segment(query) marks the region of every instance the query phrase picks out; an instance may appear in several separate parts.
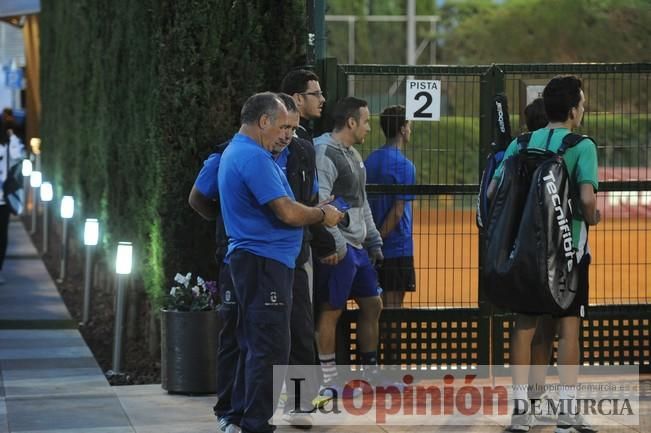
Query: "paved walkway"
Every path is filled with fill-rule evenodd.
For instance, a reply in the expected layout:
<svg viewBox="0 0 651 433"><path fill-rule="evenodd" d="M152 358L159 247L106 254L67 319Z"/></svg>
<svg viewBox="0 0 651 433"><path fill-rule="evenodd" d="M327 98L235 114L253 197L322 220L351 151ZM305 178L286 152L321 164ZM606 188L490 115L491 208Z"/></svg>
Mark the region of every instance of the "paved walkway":
<svg viewBox="0 0 651 433"><path fill-rule="evenodd" d="M10 222L10 246L4 269L8 282L0 288L0 432L47 433L217 433L211 408L214 403L214 396L196 397L169 395L157 385L111 387L108 383L77 329L45 268L22 225L18 220ZM357 432L382 433L432 432L495 433L503 431L500 426L453 427L449 426L409 427L346 426L342 427L314 427L313 432ZM601 428L600 432L651 432L650 405L647 398L640 427L617 427ZM533 432L552 432L553 427L536 427ZM276 430L285 433L298 431L287 427Z"/></svg>

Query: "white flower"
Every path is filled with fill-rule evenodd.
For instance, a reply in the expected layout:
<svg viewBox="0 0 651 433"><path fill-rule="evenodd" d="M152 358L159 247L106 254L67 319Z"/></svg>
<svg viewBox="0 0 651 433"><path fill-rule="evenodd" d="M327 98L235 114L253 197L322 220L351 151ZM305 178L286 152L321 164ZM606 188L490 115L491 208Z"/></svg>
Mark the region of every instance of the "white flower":
<svg viewBox="0 0 651 433"><path fill-rule="evenodd" d="M191 289L194 296L199 296L200 292L200 288L197 286L195 286Z"/></svg>
<svg viewBox="0 0 651 433"><path fill-rule="evenodd" d="M191 273L189 273L184 276L182 274L178 273L177 273L174 279L177 283L181 284L186 287L188 287L191 279Z"/></svg>
<svg viewBox="0 0 651 433"><path fill-rule="evenodd" d="M170 295L173 296L175 296L176 292L178 289L178 287L174 286L170 291Z"/></svg>
<svg viewBox="0 0 651 433"><path fill-rule="evenodd" d="M204 279L199 276L197 276L197 285L203 287L204 287L205 282Z"/></svg>

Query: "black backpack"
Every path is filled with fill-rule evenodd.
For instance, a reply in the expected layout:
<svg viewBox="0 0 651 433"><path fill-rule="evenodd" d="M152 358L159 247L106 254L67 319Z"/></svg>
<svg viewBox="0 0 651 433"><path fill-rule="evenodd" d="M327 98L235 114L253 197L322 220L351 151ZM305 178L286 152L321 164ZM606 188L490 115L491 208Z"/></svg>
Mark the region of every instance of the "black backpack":
<svg viewBox="0 0 651 433"><path fill-rule="evenodd" d="M485 228L485 223L490 205L487 195L487 189L497 168L503 159L505 151L512 139L511 134L510 119L508 105L508 101L504 93L498 93L493 97L492 111L492 120L494 127L494 135L491 144L491 151L488 156L485 167L480 180L479 189L476 205L476 225L482 233Z"/></svg>
<svg viewBox="0 0 651 433"><path fill-rule="evenodd" d="M578 196L562 156L569 149L588 137L572 133L565 136L557 154L546 149L527 148L532 133L518 136L518 153L504 161L503 172L496 192L490 206L483 248L484 261L482 271L487 298L495 305L519 313L550 314L562 313L570 306L576 295L578 279L576 258L572 243L572 199Z"/></svg>

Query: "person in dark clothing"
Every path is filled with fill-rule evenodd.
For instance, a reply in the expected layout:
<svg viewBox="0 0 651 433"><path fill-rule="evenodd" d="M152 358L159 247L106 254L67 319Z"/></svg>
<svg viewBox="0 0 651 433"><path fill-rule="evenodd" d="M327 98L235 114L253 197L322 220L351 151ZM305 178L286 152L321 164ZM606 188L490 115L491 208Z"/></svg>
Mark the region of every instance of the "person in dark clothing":
<svg viewBox="0 0 651 433"><path fill-rule="evenodd" d="M325 99L322 94L317 76L313 72L301 69L289 72L284 78L281 85L282 94L290 95L297 107L300 117L299 126L294 137L287 148L282 151L275 160L284 171L297 201L309 206L315 205L318 201L318 185L315 154L309 122L314 119L320 117ZM291 332L290 365L313 365L316 358L315 349L313 308L312 299L313 275L312 250L318 258L335 253L334 239L322 225L318 224L305 229L302 248L297 260L294 275L292 308L290 324ZM300 400L297 402L293 393L294 385L290 382L286 383L288 397L285 407L284 421L299 428L309 428L312 424L311 414L307 413L313 409L311 401L318 393L317 387L309 385L318 383L312 370L306 369L302 374L310 377L302 392Z"/></svg>
<svg viewBox="0 0 651 433"><path fill-rule="evenodd" d="M319 78L314 72L303 69L289 71L282 81L281 88L282 92L292 96L298 108L300 116L300 125L296 132L297 136L313 143L313 132L310 126L310 121L321 117L325 98L319 83Z"/></svg>
<svg viewBox="0 0 651 433"><path fill-rule="evenodd" d="M20 140L15 134L17 127L16 123L11 119L5 117L0 130L0 284L4 284L6 280L2 272L5 257L8 244L8 230L10 214L11 210L8 204L8 199L4 193L4 183L10 175L10 169L20 162L24 156L24 148Z"/></svg>
<svg viewBox="0 0 651 433"><path fill-rule="evenodd" d="M215 257L219 267L218 284L221 302L219 309L221 327L219 335L217 362L218 369L217 380L217 402L213 409L218 421L218 425L222 431L226 431L230 424L229 417L231 410L231 397L234 380L234 375L223 373L235 371L240 353L236 338L237 310L237 304L233 295L233 286L231 278L229 265L224 261L228 246L228 242L219 206L219 193L217 181L219 165L222 154L231 141L217 145L214 152L205 160L192 188L188 200L191 207L206 220L215 221L216 239L216 248Z"/></svg>

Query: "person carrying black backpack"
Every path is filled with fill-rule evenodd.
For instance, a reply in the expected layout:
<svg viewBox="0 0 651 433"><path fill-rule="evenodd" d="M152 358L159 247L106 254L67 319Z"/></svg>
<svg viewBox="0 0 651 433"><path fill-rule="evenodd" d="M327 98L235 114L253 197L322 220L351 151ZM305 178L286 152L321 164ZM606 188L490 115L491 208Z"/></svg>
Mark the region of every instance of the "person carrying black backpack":
<svg viewBox="0 0 651 433"><path fill-rule="evenodd" d="M578 289L573 302L563 313L557 314L559 339L558 356L559 376L561 384L560 400L563 405L558 416L555 433L569 433L574 432L591 433L597 431L589 426L581 414L577 414L576 389L580 357L579 342L579 333L588 303L588 269L591 259L587 240L588 226L599 224L600 216L596 201L596 192L598 188L598 170L596 144L587 136L565 152L563 156L577 198L571 224L573 247L578 268ZM543 98L549 125L532 133L528 144L529 148L546 149L555 152L560 148L564 137L581 124L584 112L585 99L581 80L574 75L556 76L546 86L543 92ZM510 364L512 368L514 408L509 431L528 431L533 423L533 415L525 403L527 399L528 366L531 362L531 345L537 323L543 315L529 314L518 314L512 328L511 339ZM509 145L502 163L498 168L488 189L489 199L496 194L505 161L518 152L518 139Z"/></svg>

